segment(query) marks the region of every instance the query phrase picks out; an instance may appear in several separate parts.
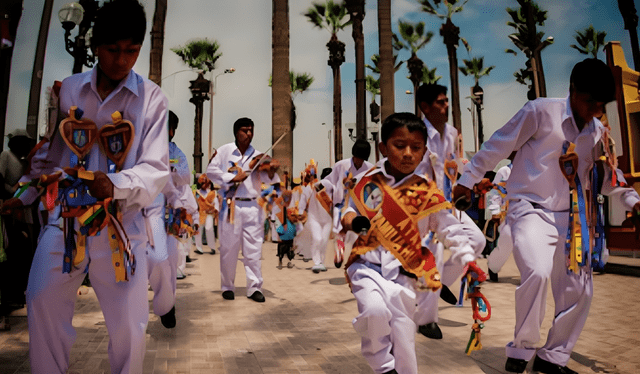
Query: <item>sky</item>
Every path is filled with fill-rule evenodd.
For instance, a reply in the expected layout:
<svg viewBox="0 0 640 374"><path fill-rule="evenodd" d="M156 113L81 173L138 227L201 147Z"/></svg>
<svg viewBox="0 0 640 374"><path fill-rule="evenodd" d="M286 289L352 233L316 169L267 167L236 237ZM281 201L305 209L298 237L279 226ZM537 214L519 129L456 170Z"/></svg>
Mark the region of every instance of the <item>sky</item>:
<svg viewBox="0 0 640 374"><path fill-rule="evenodd" d="M203 148L206 159L210 125L213 148L233 141L232 126L236 119L249 116L256 124L253 145L258 151L265 151L271 146L271 91L268 82L271 71L271 30L272 2L268 0L169 0L166 22L161 86L169 101L169 107L181 118L175 140L193 166L193 132L195 108L190 102L189 81L197 77L171 49L200 37L219 42L221 55L212 73L206 75L216 83L214 101L204 103ZM514 30L506 24L510 20L505 7L518 8L517 0L471 0L452 19L472 48L469 53L461 45L458 49L458 60L484 56L484 66L496 66L489 75L479 81L485 92L483 118L486 139L514 115L525 103L527 88L516 82L512 73L524 67L526 57L520 51L516 57L503 51L508 48L516 49L507 36ZM332 77L326 44L331 36L327 30L316 28L303 15L314 0L290 0L290 70L310 73L315 79L309 90L296 96L297 125L294 131L294 176L313 158L322 168L329 166L330 134L332 123ZM546 24L538 30L554 38L554 43L541 52L549 97L564 97L568 95L568 79L572 66L586 57L570 47L575 41L576 30L583 30L590 25L607 33L606 41L620 41L625 52L627 63L633 68L628 32L624 28L616 0L538 0L539 7L548 11ZM40 0L24 0L24 8L15 43L5 133L17 128L26 128L26 116L32 68L43 5ZM443 76L438 83L450 86L448 58L439 30L443 20L421 11L416 0L392 0L392 31L398 32L398 20L416 22L423 21L435 37L417 54L429 68L437 68L437 75ZM66 0L55 0L46 52L39 122L43 124L46 87L72 74L73 59L64 49L64 32L56 15ZM353 141L349 138L347 128L355 128L355 53L350 27L338 33L338 38L346 44L346 62L341 66L342 82L343 154L349 158ZM463 135L465 151L474 151L469 94L474 78L459 75ZM378 50L377 27L377 2L367 0L364 24L366 63ZM413 96L406 93L412 86L405 63L395 76L395 112L413 111ZM134 71L147 78L149 69L149 36L155 1L141 0L146 9L148 22L147 35ZM409 51L399 51L399 60L408 60ZM234 74L224 74L224 69L235 68ZM376 131L376 124L368 123L370 130ZM640 0L636 0L636 9L640 9ZM604 51L597 56L604 60ZM367 92L367 104L372 100Z"/></svg>

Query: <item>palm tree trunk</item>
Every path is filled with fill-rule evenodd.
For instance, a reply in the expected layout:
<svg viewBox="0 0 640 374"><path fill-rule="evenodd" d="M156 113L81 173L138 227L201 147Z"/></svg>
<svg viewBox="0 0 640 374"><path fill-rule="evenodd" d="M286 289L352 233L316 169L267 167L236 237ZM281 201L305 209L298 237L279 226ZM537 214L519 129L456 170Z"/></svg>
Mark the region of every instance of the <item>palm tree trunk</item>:
<svg viewBox="0 0 640 374"><path fill-rule="evenodd" d="M167 0L155 0L155 8L151 33L150 65L149 74L149 79L158 85L161 86L162 66L163 49L164 41L164 30L167 8Z"/></svg>
<svg viewBox="0 0 640 374"><path fill-rule="evenodd" d="M394 84L394 69L392 39L391 16L391 0L378 0L378 22L379 38L380 72L381 120L394 113L395 109Z"/></svg>
<svg viewBox="0 0 640 374"><path fill-rule="evenodd" d="M342 122L341 95L341 83L340 66L335 66L337 67L332 67L333 73L333 96L334 134L334 140L335 158L336 162L343 159L342 142L342 133L341 126Z"/></svg>
<svg viewBox="0 0 640 374"><path fill-rule="evenodd" d="M359 139L367 139L366 118L366 91L364 45L363 23L364 15L364 6L365 0L346 0L346 6L351 16L352 24L352 36L354 40L355 50L356 80L355 78L356 90L356 137Z"/></svg>
<svg viewBox="0 0 640 374"><path fill-rule="evenodd" d="M0 49L0 134L5 134L5 126L7 106L11 67L11 62L14 49L13 46L5 49ZM16 31L22 14L22 0L3 0L0 4L1 13L5 18L3 21L8 23L9 39L15 40ZM0 142L0 151L3 151L4 142Z"/></svg>
<svg viewBox="0 0 640 374"><path fill-rule="evenodd" d="M289 75L289 47L290 43L289 24L289 11L288 0L273 0L272 5L273 9L272 22L272 136L272 142L276 141L283 133L292 129L292 115L293 105L291 95L291 87ZM274 146L272 154L274 158L279 160L282 167L280 172L288 171L291 176L293 172L293 134L291 130L278 145Z"/></svg>
<svg viewBox="0 0 640 374"><path fill-rule="evenodd" d="M459 94L458 69L457 54L456 45L458 45L459 35L459 28L452 23L450 19L447 19L447 23L443 24L440 30L440 34L443 36L447 51L449 62L451 86L451 109L453 125L460 134L461 132L461 118Z"/></svg>
<svg viewBox="0 0 640 374"><path fill-rule="evenodd" d="M476 105L477 117L477 127L478 135L477 133L478 141L478 149L480 149L484 141L483 131L482 112L482 106L480 105Z"/></svg>

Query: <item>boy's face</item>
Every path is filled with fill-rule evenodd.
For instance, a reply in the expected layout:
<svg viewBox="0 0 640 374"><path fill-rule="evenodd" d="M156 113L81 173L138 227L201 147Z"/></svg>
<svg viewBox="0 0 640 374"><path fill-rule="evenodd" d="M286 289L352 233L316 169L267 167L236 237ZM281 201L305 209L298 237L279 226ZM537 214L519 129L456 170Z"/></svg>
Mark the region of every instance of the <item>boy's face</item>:
<svg viewBox="0 0 640 374"><path fill-rule="evenodd" d="M115 81L119 81L125 78L129 73L135 64L139 55L141 48L141 44L136 44L130 40L120 40L113 44L106 44L95 47L95 53L98 58L99 65L103 73L110 79Z"/></svg>
<svg viewBox="0 0 640 374"><path fill-rule="evenodd" d="M448 121L448 114L449 102L446 94L442 93L430 104L424 102L420 103L420 107L424 114L427 119L434 125L442 125Z"/></svg>
<svg viewBox="0 0 640 374"><path fill-rule="evenodd" d="M254 128L251 126L243 126L239 128L240 129L235 133L236 143L239 148L248 148L252 140L253 136Z"/></svg>
<svg viewBox="0 0 640 374"><path fill-rule="evenodd" d="M605 103L596 101L590 94L578 91L573 89L570 96L570 103L572 112L576 120L576 124L581 128L587 123L591 121L594 117L599 118L603 115Z"/></svg>
<svg viewBox="0 0 640 374"><path fill-rule="evenodd" d="M398 180L404 178L404 176L411 174L422 160L426 150L426 140L420 131L409 132L406 126L394 129L386 143L380 143L381 152L388 158L388 164L391 168L386 171Z"/></svg>

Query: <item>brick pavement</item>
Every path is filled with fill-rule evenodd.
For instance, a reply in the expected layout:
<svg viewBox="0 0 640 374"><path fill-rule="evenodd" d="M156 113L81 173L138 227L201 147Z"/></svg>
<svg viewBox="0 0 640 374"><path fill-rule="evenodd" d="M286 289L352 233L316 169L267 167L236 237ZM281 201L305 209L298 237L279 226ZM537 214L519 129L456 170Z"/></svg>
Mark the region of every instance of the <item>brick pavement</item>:
<svg viewBox="0 0 640 374"><path fill-rule="evenodd" d="M360 353L360 341L350 323L357 313L356 303L344 281L343 270L329 266L326 273L315 274L310 271L311 264L296 259L294 269L277 269L276 244L266 243L263 248L264 292L267 302L259 304L247 299L245 287L236 288L236 300L228 301L221 298L218 255L194 255L195 261L187 265L187 279L178 281L177 304L177 328L168 330L161 326L158 316L151 314L147 332L147 352L144 363L144 373L306 373L373 373ZM466 356L464 350L470 334L471 310L468 302L461 308L440 302L440 323L444 336L444 340L431 340L417 334L416 343L420 373L504 373L504 345L512 338L514 321L513 295L520 278L511 258L500 274L500 283L487 283L482 289L492 305L493 314L482 333L483 349ZM593 305L584 330L568 365L580 373L640 373L640 323L638 319L640 278L610 274L595 275ZM74 321L78 338L72 349L69 373L108 373L108 335L95 294L91 291L77 299ZM10 316L11 331L0 333L0 373L29 373L26 309L19 309ZM549 290L547 314L543 323L542 340L551 324L553 305ZM244 270L239 262L236 285L244 286ZM333 254L329 249L326 256L330 266ZM486 260L478 260L485 270Z"/></svg>

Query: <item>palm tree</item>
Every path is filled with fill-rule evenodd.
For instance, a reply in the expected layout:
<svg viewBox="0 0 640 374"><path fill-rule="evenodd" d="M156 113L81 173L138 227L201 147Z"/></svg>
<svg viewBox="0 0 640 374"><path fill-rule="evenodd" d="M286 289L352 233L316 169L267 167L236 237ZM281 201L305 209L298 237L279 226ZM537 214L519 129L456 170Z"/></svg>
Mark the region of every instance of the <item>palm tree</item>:
<svg viewBox="0 0 640 374"><path fill-rule="evenodd" d="M345 5L349 13L352 27L352 36L354 40L355 48L356 82L356 138L365 139L367 135L366 124L366 96L365 73L364 50L364 43L363 22L365 15L364 5L366 0L345 0Z"/></svg>
<svg viewBox="0 0 640 374"><path fill-rule="evenodd" d="M547 11L542 10L533 0L517 0L521 7L517 9L506 8L507 13L511 16L512 20L506 23L517 31L507 37L525 54L533 71L531 75L531 79L532 86L528 96L529 100L539 97L546 97L546 85L541 57L541 51L549 45L553 43L553 37L548 37L543 40L544 32L537 32L536 26L543 26L547 16ZM508 48L505 52L517 55L517 52ZM523 78L528 75L521 74Z"/></svg>
<svg viewBox="0 0 640 374"><path fill-rule="evenodd" d="M289 28L289 11L288 0L273 0L272 7L272 77L274 77L271 94L272 98L272 142L274 142L284 133L291 130L293 125L291 114L293 109L290 95L289 68L290 41ZM288 133L281 142L273 147L272 156L279 160L282 166L281 170L291 175L293 168L293 133Z"/></svg>
<svg viewBox="0 0 640 374"><path fill-rule="evenodd" d="M379 44L380 61L379 65L380 71L380 93L381 99L380 116L383 119L395 112L394 97L394 63L392 41L391 12L391 0L378 0L378 22Z"/></svg>
<svg viewBox="0 0 640 374"><path fill-rule="evenodd" d="M345 60L344 53L346 45L337 38L337 32L342 30L351 24L351 21L343 21L347 15L347 10L344 4L337 4L332 0L327 0L324 4L315 4L306 11L305 15L312 24L319 28L328 30L331 34L330 40L327 44L329 51L329 57L328 64L332 67L333 77L333 115L335 160L340 160L343 158L342 147L342 131L341 86L340 66Z"/></svg>
<svg viewBox="0 0 640 374"><path fill-rule="evenodd" d="M291 128L293 129L296 124L296 111L295 106L293 102L296 97L301 93L305 92L311 85L314 81L315 78L309 73L302 73L300 74L290 70L289 75L289 97L291 104ZM269 87L273 87L273 80L271 75L268 82Z"/></svg>
<svg viewBox="0 0 640 374"><path fill-rule="evenodd" d="M422 79L423 68L424 64L422 60L417 57L417 52L430 42L433 36L432 32L425 32L425 22L419 22L414 24L400 20L398 24L401 40L394 33L394 47L398 50L403 49L411 52L411 56L407 61L407 67L410 73L409 78L413 84L414 94L414 104L415 114L420 116L420 111L419 104L417 100L417 93L419 85Z"/></svg>
<svg viewBox="0 0 640 374"><path fill-rule="evenodd" d="M153 19L153 24L151 32L150 65L149 74L149 79L158 85L161 85L163 48L164 44L164 32L167 7L167 0L155 0L155 9Z"/></svg>
<svg viewBox="0 0 640 374"><path fill-rule="evenodd" d="M583 31L576 31L576 35L574 37L578 45L571 44L570 47L576 49L582 54L591 55L596 59L599 50L604 50L606 32L602 31L598 31L594 29L593 25L591 25Z"/></svg>
<svg viewBox="0 0 640 374"><path fill-rule="evenodd" d="M187 66L198 71L198 75L197 79L191 82L192 98L189 100L195 105L194 134L194 170L199 174L202 170L202 130L203 108L203 102L209 99L208 95L210 88L210 81L204 78L204 73L214 70L216 61L221 57L222 53L218 53L219 45L216 41L211 42L206 39L192 40L183 47L172 48L171 50L179 56Z"/></svg>
<svg viewBox="0 0 640 374"><path fill-rule="evenodd" d="M377 74L381 74L381 66L382 62L381 58L379 54L374 54L371 56L371 60L373 63L373 65L365 64L365 67L370 69L373 72ZM397 54L393 54L392 64L393 70L394 73L398 71L404 62L405 61L397 61L398 56Z"/></svg>
<svg viewBox="0 0 640 374"><path fill-rule="evenodd" d="M442 77L443 76L436 75L436 69L438 68L429 69L427 65L423 65L422 70L422 78L420 83L423 84L436 84Z"/></svg>
<svg viewBox="0 0 640 374"><path fill-rule="evenodd" d="M484 67L484 57L474 57L469 60L463 59L464 66L459 67L460 72L465 76L473 76L475 83L474 87L472 89L473 97L473 101L476 107L477 117L477 137L476 152L484 141L483 136L483 126L481 113L483 102L483 91L479 84L479 79L489 74L495 67L495 66Z"/></svg>
<svg viewBox="0 0 640 374"><path fill-rule="evenodd" d="M440 29L440 33L446 46L448 55L451 84L451 95L452 103L451 107L453 124L460 134L461 131L461 119L459 95L458 70L458 63L456 50L460 39L459 34L459 28L452 23L451 17L456 13L461 12L468 0L450 0L446 1L436 0L419 0L422 11L436 16L441 19L446 20L442 25ZM437 12L441 5L445 8L443 13Z"/></svg>

